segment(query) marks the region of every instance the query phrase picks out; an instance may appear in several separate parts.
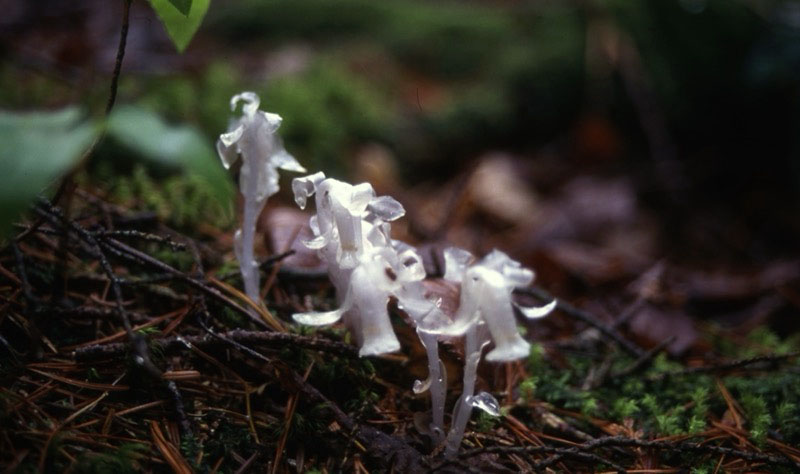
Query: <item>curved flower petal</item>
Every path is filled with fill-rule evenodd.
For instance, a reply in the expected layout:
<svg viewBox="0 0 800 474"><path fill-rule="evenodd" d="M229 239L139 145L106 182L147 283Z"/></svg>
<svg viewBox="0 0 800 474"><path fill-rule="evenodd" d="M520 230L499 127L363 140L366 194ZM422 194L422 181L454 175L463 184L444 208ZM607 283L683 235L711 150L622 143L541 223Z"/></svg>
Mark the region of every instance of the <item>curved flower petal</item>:
<svg viewBox="0 0 800 474"><path fill-rule="evenodd" d="M348 211L355 216L361 216L366 209L371 200L373 200L375 196L375 192L370 183L361 183L360 184L352 186L348 202L343 202L342 205L347 207Z"/></svg>
<svg viewBox="0 0 800 474"><path fill-rule="evenodd" d="M438 319L425 318L418 327L420 331L433 335L444 337L455 337L462 336L480 320L480 312L475 311L471 316L464 318L457 318L453 321L448 320L442 325L443 319Z"/></svg>
<svg viewBox="0 0 800 474"><path fill-rule="evenodd" d="M294 178L292 182L292 188L295 201L301 209L305 209L308 197L314 195L317 187L325 178L324 172L317 172L317 173L303 177Z"/></svg>
<svg viewBox="0 0 800 474"><path fill-rule="evenodd" d="M306 172L307 170L290 154L283 149L281 149L272 156L270 161L272 165L283 170L299 172Z"/></svg>
<svg viewBox="0 0 800 474"><path fill-rule="evenodd" d="M221 141L223 140L218 140L216 144L216 148L219 156L225 169L229 169L238 158L238 152L235 146L227 146Z"/></svg>
<svg viewBox="0 0 800 474"><path fill-rule="evenodd" d="M326 235L320 235L308 240L304 240L300 241L309 249L315 250L323 248L327 245L329 239L328 239Z"/></svg>
<svg viewBox="0 0 800 474"><path fill-rule="evenodd" d="M240 140L244 132L245 127L244 124L239 124L235 129L226 133L221 134L219 140L227 147L231 147L235 143Z"/></svg>
<svg viewBox="0 0 800 474"><path fill-rule="evenodd" d="M525 307L514 303L514 305L526 318L531 319L535 319L540 318L546 316L552 312L556 308L557 304L557 300L555 299L547 304L543 306L539 307Z"/></svg>
<svg viewBox="0 0 800 474"><path fill-rule="evenodd" d="M486 360L496 362L504 362L517 360L528 356L530 351L530 344L526 341L517 333L513 335L511 339L498 345L486 355Z"/></svg>
<svg viewBox="0 0 800 474"><path fill-rule="evenodd" d="M265 126L264 130L266 134L271 135L275 133L280 126L283 120L280 115L263 111L258 111L258 116L262 121Z"/></svg>
<svg viewBox="0 0 800 474"><path fill-rule="evenodd" d="M324 312L314 312L296 313L291 316L298 323L311 326L320 326L332 324L340 320L344 312L341 308L336 310Z"/></svg>
<svg viewBox="0 0 800 474"><path fill-rule="evenodd" d="M234 111L239 101L246 103L243 107L243 114L250 117L254 116L260 104L260 100L257 94L253 92L246 91L235 95L231 98L230 103L231 110Z"/></svg>
<svg viewBox="0 0 800 474"><path fill-rule="evenodd" d="M504 252L497 249L494 249L481 259L480 264L498 271L502 271L503 268L508 265L513 265L520 266L520 264L512 259Z"/></svg>
<svg viewBox="0 0 800 474"><path fill-rule="evenodd" d="M402 282L410 282L423 280L425 278L426 274L421 258L414 249L408 249L398 255L397 259L399 264L398 275L398 279Z"/></svg>
<svg viewBox="0 0 800 474"><path fill-rule="evenodd" d="M444 279L453 282L461 282L467 267L473 261L474 257L471 253L463 249L455 247L449 247L444 250L443 254L445 261L445 272Z"/></svg>
<svg viewBox="0 0 800 474"><path fill-rule="evenodd" d="M368 204L367 209L375 216L384 221L389 222L396 220L405 215L405 210L401 203L389 196L381 196L373 199Z"/></svg>
<svg viewBox="0 0 800 474"><path fill-rule="evenodd" d="M506 279L509 287L514 288L527 286L534 280L534 273L532 270L518 266L508 265L502 268L501 272Z"/></svg>

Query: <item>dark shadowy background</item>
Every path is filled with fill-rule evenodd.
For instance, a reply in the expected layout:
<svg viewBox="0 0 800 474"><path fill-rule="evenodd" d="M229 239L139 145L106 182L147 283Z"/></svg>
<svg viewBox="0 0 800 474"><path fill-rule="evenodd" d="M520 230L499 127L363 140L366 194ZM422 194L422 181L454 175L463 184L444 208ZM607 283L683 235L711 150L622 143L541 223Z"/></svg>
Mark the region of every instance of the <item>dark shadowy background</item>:
<svg viewBox="0 0 800 474"><path fill-rule="evenodd" d="M263 109L284 116L280 132L286 148L308 169L353 182L370 181L378 193L392 195L406 207L407 215L393 226L394 236L419 246L435 287L441 248L457 244L481 256L496 247L537 271L537 284L623 332L642 351L664 343L669 357L652 362L659 378L678 360L688 366L777 353L778 363L797 350L800 259L800 2L776 0L438 1L376 0L213 1L200 29L184 53L179 55L147 2L134 0L116 107L138 105L173 125L198 130L210 149L231 120L230 96L248 89L259 93ZM725 379L737 400L757 392L756 409L736 409L718 380L702 379L704 392L688 401L695 379L653 390L660 399L633 425L629 423L643 389L623 376L589 393L597 367L636 363L563 310L544 320L526 323L530 340L539 342L526 365L485 368L481 383L498 391L531 381L533 395L514 414L539 430L541 399L570 415L574 425L596 434L589 418L607 416L614 422L602 435L675 434L697 430L656 419L667 407L712 404L693 415L702 430L748 413L751 432L719 435L738 448L748 439L798 440L799 408L796 364L778 377ZM18 111L80 106L87 117L102 117L118 45L123 2L107 0L0 0L0 109ZM200 242L206 273L238 286L232 236L236 221L219 209L233 206L166 164L144 159L135 148L108 135L72 179L76 186L72 218L95 225L113 221L118 228L161 232L160 224ZM355 390L369 402L347 411L365 419L372 408L426 454L430 448L409 421L425 404L409 395L412 378L427 373L412 329L399 323L404 371L381 359L387 381L376 382L371 360L315 368L309 380L342 406ZM260 224L259 256L296 250L271 277L267 306L287 322L292 312L331 303L327 281L302 278L319 262L295 237L308 218L291 202L289 176L284 172L281 195L272 198ZM51 253L63 249L43 235L23 249L35 297L48 301L58 275L75 279L63 305L114 306L95 294L106 276L77 262L69 275ZM21 320L37 318L35 298L20 294L21 279L4 274L3 303L16 316L0 323L15 350L28 351L27 340L40 340ZM258 431L276 433L262 444L239 425L241 453L261 453L290 428L281 424L288 395L278 389L259 393ZM302 469L306 435L332 438L319 465L337 462L342 440L334 426L317 426L316 407L302 406L298 414L307 431L292 431L288 450ZM114 325L66 318L42 327L62 352L76 343L91 344L120 328ZM234 470L247 463L230 455L227 434L208 425L197 429L209 440L201 451ZM183 293L172 299L129 291L144 319L189 305ZM196 270L189 256L161 249L151 253L188 272ZM209 392L205 405L228 405L240 392ZM218 329L240 328L243 323L219 307ZM10 247L0 251L4 268L25 268ZM451 377L458 384L458 349L448 346ZM174 366L190 370L210 364L187 357ZM116 408L157 397L136 392ZM302 354L292 354L297 371L312 370ZM9 371L19 392L38 390ZM192 397L206 389L191 381L180 386ZM28 455L27 440L15 448L14 463ZM452 288L440 289L446 304L455 305ZM105 366L102 379L109 383L118 367ZM49 445L36 438L29 445L46 453ZM184 334L206 334L186 322ZM187 460L198 446L180 446ZM239 356L243 373L255 362ZM342 372L358 382L341 385ZM252 376L273 384L273 374ZM519 393L507 390L505 406Z"/></svg>
<svg viewBox="0 0 800 474"><path fill-rule="evenodd" d="M798 234L798 81L800 70L800 5L790 1L670 1L500 2L314 1L214 1L200 31L184 54L176 54L157 18L144 2L134 2L119 102L145 104L172 121L198 125L212 142L228 123L228 98L243 88L261 93L265 109L283 114L285 146L309 167L351 178L358 175L362 160L386 159L395 169L396 185L412 190L424 184L434 189L472 168L490 153L502 152L530 192L550 196L574 188L576 177L620 181L640 208L651 212L659 241L653 258L667 255L712 263L727 262L758 263L795 252ZM103 106L117 45L122 2L92 1L4 1L0 23L0 106L13 109L45 108L78 103L93 111ZM591 199L593 206L613 206L606 194ZM114 168L126 173L131 165L115 159Z"/></svg>

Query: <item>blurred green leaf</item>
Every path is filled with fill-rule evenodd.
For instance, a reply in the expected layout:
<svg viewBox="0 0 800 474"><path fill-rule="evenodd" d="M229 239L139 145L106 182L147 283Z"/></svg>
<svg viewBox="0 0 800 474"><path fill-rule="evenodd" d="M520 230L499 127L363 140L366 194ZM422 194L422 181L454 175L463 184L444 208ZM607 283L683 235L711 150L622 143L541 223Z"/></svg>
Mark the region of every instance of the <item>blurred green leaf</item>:
<svg viewBox="0 0 800 474"><path fill-rule="evenodd" d="M170 0L168 1L183 14L188 16L192 4L192 0Z"/></svg>
<svg viewBox="0 0 800 474"><path fill-rule="evenodd" d="M201 24L210 4L210 0L149 0L151 5L164 25L168 34L179 52L183 52L189 43ZM189 3L187 12L183 13L181 6L186 5L184 4Z"/></svg>
<svg viewBox="0 0 800 474"><path fill-rule="evenodd" d="M0 136L3 142L0 151L0 238L8 231L11 224L36 196L46 187L76 164L97 133L96 127L82 119L80 111L76 108L70 107L60 111L20 113L0 111Z"/></svg>
<svg viewBox="0 0 800 474"><path fill-rule="evenodd" d="M231 203L234 195L232 182L220 163L216 153L197 129L186 125L172 126L164 122L162 118L150 111L141 107L131 106L120 106L113 111L108 124L108 134L127 147L154 163L182 169L191 176L197 178L207 185L212 195L221 203ZM225 210L231 208L225 204Z"/></svg>

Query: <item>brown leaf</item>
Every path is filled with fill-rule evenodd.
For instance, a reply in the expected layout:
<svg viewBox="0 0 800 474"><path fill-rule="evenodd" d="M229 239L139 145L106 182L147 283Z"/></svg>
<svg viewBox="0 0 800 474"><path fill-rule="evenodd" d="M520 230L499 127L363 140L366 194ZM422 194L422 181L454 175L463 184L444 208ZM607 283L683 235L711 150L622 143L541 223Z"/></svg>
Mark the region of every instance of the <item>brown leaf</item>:
<svg viewBox="0 0 800 474"><path fill-rule="evenodd" d="M637 336L647 341L650 345L654 346L672 337L676 338L667 347L667 351L674 356L683 354L698 342L699 335L691 318L682 312L670 309L662 309L652 305L644 305L632 318L629 324L630 330Z"/></svg>
<svg viewBox="0 0 800 474"><path fill-rule="evenodd" d="M308 224L311 214L294 208L281 206L269 209L260 216L258 224L258 230L264 233L265 244L272 254L281 253L292 249L295 253L282 261L284 265L309 269L324 269L325 265L319 259L315 250L308 249L302 242L313 238L314 236Z"/></svg>

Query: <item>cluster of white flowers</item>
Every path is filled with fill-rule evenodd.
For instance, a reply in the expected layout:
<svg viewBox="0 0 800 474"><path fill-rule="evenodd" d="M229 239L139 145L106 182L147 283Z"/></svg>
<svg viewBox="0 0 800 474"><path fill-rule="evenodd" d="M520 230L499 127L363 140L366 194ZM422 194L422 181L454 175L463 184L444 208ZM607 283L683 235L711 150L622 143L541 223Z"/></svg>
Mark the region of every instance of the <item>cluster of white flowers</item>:
<svg viewBox="0 0 800 474"><path fill-rule="evenodd" d="M365 356L382 354L398 350L400 346L390 322L388 304L391 296L413 308L426 308L431 311L438 309L435 305L415 298L422 293L414 290L426 276L421 259L414 249L390 238L390 223L404 215L405 211L400 203L388 196L376 196L372 186L367 183L353 185L331 178L320 172L303 178L295 178L292 185L296 202L303 209L309 196L316 195L316 215L311 218L310 225L315 237L305 243L309 248L317 249L321 258L327 263L329 275L337 291L340 308L334 311L298 313L292 317L299 323L311 325L326 325L342 319L351 331L360 347L359 355Z"/></svg>
<svg viewBox="0 0 800 474"><path fill-rule="evenodd" d="M446 441L445 455L453 455L457 452L472 408L477 407L495 416L499 415L499 403L488 393L473 394L482 349L492 341L494 348L485 356L488 361L511 361L528 356L530 345L519 334L514 315L515 307L528 318L543 317L554 309L555 301L542 307L521 307L512 301L513 289L531 284L534 274L497 249L476 262L472 254L462 249L448 248L444 253L446 270L445 279L461 285L460 305L452 319L443 314L437 302L426 298L422 281L426 276L421 258L414 248L390 238L390 223L405 214L402 204L387 196L378 197L369 183L353 185L317 174L292 180L295 200L304 209L309 197L316 194L316 215L311 218L310 225L315 237L304 244L316 250L328 266L329 275L336 288L340 307L335 311L298 313L292 316L296 322L309 325L324 325L343 320L356 339L362 356L378 355L399 350L400 346L390 322L388 307L390 297L396 298L400 308L408 313L417 325L417 331L428 355L429 375L427 381L416 381L414 388L415 393L430 391L432 403L431 435L436 443ZM464 390L456 406L450 430L445 437L444 418L446 375L438 353L438 340L463 336L465 340Z"/></svg>
<svg viewBox="0 0 800 474"><path fill-rule="evenodd" d="M461 285L459 308L451 318L444 314L437 302L426 297L423 281L426 276L421 257L413 247L391 238L391 223L406 214L403 206L390 196L377 196L370 183L352 185L317 173L292 180L292 187L296 203L304 209L310 196L315 196L316 213L308 222L315 238L303 243L310 249L315 249L328 268L328 274L336 289L338 309L324 312L311 311L292 315L296 322L308 325L326 325L342 320L354 336L361 356L373 356L400 350L400 345L391 324L388 308L390 298L395 297L399 307L412 318L428 357L429 375L427 381L416 381L414 393L430 392L432 408L431 436L436 444L445 442L445 454L451 456L457 452L473 406L499 416L499 405L492 395L484 392L474 395L477 370L483 349L491 342L495 347L485 355L487 360L497 362L517 360L528 355L530 346L519 334L514 315L515 307L528 318L544 317L555 308L555 301L542 307L529 308L516 305L512 299L513 289L531 284L534 274L497 249L478 261L466 250L451 248L445 250L445 279ZM245 198L243 225L236 235L236 253L240 263L247 293L256 302L258 298L258 273L252 247L255 222L267 198L278 190L276 168L305 171L282 147L275 133L281 121L280 116L258 111L259 99L254 93L242 93L231 99L232 108L240 100L245 102L243 117L231 127L232 131L221 135L217 150L227 168L239 154L244 158L240 175L240 188ZM465 362L462 394L456 404L450 430L445 437L444 414L446 394L446 374L438 353L439 340L458 337L465 338Z"/></svg>
<svg viewBox="0 0 800 474"><path fill-rule="evenodd" d="M534 273L499 250L494 250L475 264L473 255L466 250L450 247L444 251L445 263L444 279L461 284L460 303L452 323L422 330L440 337L465 336L465 360L462 394L456 405L450 431L446 439L445 456L452 456L457 452L473 406L495 416L499 415L499 404L491 394L484 392L474 395L477 370L483 348L492 342L495 348L486 354L486 360L496 362L511 361L526 357L530 350L530 344L520 336L514 317L514 307L529 319L547 316L556 306L555 300L542 307L522 307L513 302L512 295L514 288L527 286L533 281Z"/></svg>

